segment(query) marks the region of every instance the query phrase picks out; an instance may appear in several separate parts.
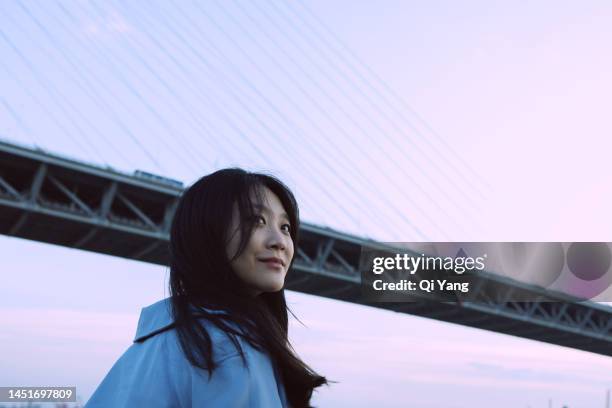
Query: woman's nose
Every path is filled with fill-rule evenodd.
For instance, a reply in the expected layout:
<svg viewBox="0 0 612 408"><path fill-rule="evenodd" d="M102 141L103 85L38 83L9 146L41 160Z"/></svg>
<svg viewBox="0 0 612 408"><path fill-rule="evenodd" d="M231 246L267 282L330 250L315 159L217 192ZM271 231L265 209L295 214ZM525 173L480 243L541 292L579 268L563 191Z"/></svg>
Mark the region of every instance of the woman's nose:
<svg viewBox="0 0 612 408"><path fill-rule="evenodd" d="M283 250L287 247L285 241L286 237L281 231L275 228L270 228L270 230L268 240L268 246L279 250Z"/></svg>

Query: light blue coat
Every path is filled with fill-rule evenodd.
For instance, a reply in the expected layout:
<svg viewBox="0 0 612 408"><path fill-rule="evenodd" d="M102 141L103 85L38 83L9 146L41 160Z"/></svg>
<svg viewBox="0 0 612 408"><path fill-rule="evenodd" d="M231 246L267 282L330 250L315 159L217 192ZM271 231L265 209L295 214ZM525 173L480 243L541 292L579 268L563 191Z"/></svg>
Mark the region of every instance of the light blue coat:
<svg viewBox="0 0 612 408"><path fill-rule="evenodd" d="M201 319L213 341L213 359L218 365L210 379L207 371L192 366L184 356L175 330L170 327L173 321L170 311L170 302L169 298L142 309L134 342L113 366L84 408L110 408L145 407L150 408L173 407L231 408L262 407L270 408L287 407L284 387L268 355L257 350L238 337L249 367L245 367L239 353L225 334L209 322ZM144 338L148 338L142 342L136 342Z"/></svg>

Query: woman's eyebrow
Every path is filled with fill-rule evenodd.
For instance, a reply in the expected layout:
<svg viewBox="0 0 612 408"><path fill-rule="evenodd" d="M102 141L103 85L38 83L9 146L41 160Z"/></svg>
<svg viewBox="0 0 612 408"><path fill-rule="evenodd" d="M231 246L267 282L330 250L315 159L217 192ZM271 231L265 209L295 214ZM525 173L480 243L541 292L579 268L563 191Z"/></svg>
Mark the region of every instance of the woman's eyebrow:
<svg viewBox="0 0 612 408"><path fill-rule="evenodd" d="M262 211L266 213L271 214L272 212L270 208L268 206L260 204L254 204L254 209L257 210ZM286 212L283 212L279 215L282 217L288 220L289 220L289 217Z"/></svg>

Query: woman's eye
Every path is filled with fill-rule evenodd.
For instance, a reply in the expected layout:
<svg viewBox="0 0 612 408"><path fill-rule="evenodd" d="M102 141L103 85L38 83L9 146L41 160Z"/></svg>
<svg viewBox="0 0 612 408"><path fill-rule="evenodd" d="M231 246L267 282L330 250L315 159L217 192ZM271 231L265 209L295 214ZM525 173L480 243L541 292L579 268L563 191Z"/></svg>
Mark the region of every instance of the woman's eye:
<svg viewBox="0 0 612 408"><path fill-rule="evenodd" d="M288 232L292 231L291 230L291 226L288 224L284 224L281 228Z"/></svg>
<svg viewBox="0 0 612 408"><path fill-rule="evenodd" d="M256 224L265 224L265 218L264 220L263 216L258 215L254 217L255 219Z"/></svg>

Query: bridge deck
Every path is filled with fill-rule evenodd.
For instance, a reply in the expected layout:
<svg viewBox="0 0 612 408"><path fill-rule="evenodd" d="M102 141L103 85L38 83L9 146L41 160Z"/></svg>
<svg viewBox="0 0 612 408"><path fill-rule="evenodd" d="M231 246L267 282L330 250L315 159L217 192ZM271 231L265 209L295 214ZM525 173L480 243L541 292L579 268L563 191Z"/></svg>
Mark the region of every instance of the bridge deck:
<svg viewBox="0 0 612 408"><path fill-rule="evenodd" d="M18 237L163 265L168 263L168 230L182 187L179 183L142 174L130 175L31 149L0 141L0 233ZM361 293L358 265L361 247L377 243L310 224L304 224L293 272L287 276L287 289L331 298L503 333L612 356L612 309L592 302L581 302L559 294L541 293L546 302L511 302L503 298L461 303L427 302L364 303ZM512 282L504 281L509 292L515 286ZM533 287L534 292L543 290Z"/></svg>

